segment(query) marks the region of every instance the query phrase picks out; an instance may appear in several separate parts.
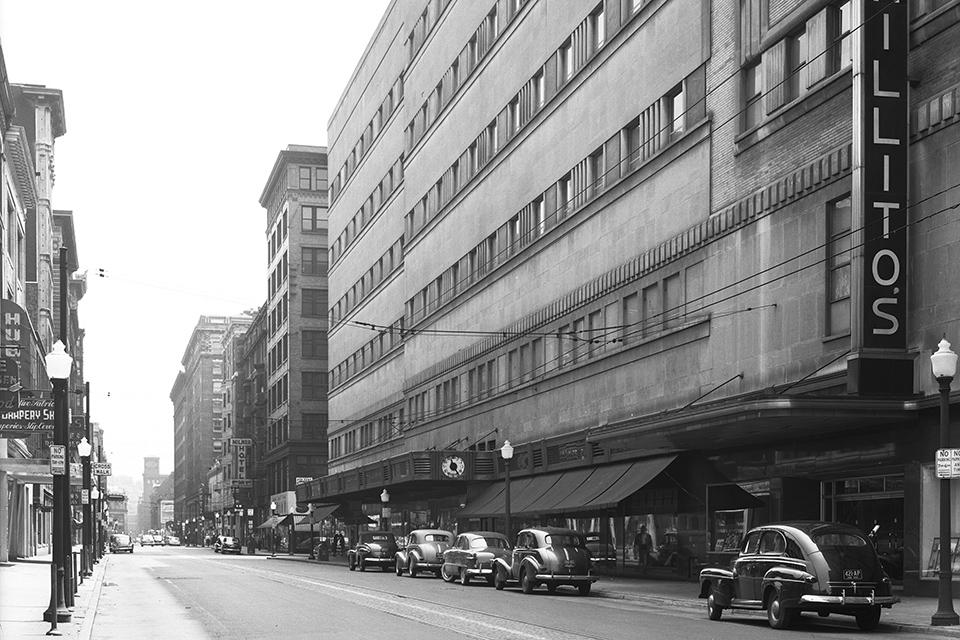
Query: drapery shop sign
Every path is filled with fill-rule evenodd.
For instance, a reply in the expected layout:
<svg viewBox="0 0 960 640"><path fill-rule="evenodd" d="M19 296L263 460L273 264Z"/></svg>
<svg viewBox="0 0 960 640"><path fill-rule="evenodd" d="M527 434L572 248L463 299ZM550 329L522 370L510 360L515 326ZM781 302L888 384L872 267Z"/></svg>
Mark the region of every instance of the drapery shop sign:
<svg viewBox="0 0 960 640"><path fill-rule="evenodd" d="M0 408L0 437L11 437L15 438L24 437L39 433L52 433L54 426L54 401L50 399L27 398L20 401L16 408L4 407Z"/></svg>

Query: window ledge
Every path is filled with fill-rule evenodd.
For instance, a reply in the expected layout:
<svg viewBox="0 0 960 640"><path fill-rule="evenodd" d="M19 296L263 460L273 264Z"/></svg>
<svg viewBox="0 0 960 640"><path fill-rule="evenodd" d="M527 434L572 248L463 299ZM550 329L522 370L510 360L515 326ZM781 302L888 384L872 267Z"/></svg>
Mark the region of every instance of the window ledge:
<svg viewBox="0 0 960 640"><path fill-rule="evenodd" d="M803 96L782 107L773 114L766 117L760 124L738 136L735 140L735 154L739 155L817 108L848 89L852 87L852 72L850 68L845 68L815 85Z"/></svg>

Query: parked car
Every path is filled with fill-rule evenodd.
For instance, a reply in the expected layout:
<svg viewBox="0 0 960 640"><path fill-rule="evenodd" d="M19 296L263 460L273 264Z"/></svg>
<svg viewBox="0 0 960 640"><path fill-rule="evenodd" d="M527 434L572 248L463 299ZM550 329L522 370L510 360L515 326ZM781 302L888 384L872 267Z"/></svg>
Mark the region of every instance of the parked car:
<svg viewBox="0 0 960 640"><path fill-rule="evenodd" d="M601 541L601 534L597 532L587 532L585 536L587 548L590 550L593 561L597 563L615 564L617 560L617 552L615 546Z"/></svg>
<svg viewBox="0 0 960 640"><path fill-rule="evenodd" d="M111 553L117 553L128 552L132 554L134 551L134 544L132 538L126 534L113 534L110 539L109 546Z"/></svg>
<svg viewBox="0 0 960 640"><path fill-rule="evenodd" d="M558 586L566 585L576 587L582 597L588 595L592 584L598 580L584 534L571 529L552 527L525 528L518 533L516 545L508 558L495 560L494 587L499 590L511 585L519 584L524 593L530 593L540 585L545 584L548 592L554 593Z"/></svg>
<svg viewBox="0 0 960 640"><path fill-rule="evenodd" d="M770 626L776 629L787 628L802 611L816 612L823 617L833 613L855 616L859 629L872 631L879 623L882 608L889 608L899 600L892 592L891 580L884 572L874 546L858 528L848 525L826 522L786 522L760 526L748 532L735 559L729 568L705 568L700 573L700 597L707 599L708 618L719 621L724 609L766 609Z"/></svg>
<svg viewBox="0 0 960 640"><path fill-rule="evenodd" d="M174 536L167 536L165 540L165 544L173 546L180 546L181 543L178 537Z"/></svg>
<svg viewBox="0 0 960 640"><path fill-rule="evenodd" d="M444 552L450 548L453 537L452 532L436 529L417 529L408 534L406 546L397 552L395 558L396 576L402 576L405 569L410 577L416 578L421 572L428 571L432 572L439 577L444 560Z"/></svg>
<svg viewBox="0 0 960 640"><path fill-rule="evenodd" d="M393 563L398 548L394 534L387 531L369 531L360 533L358 541L353 548L348 549L347 554L348 567L352 571L358 568L362 571L369 565L379 566L384 572L389 570Z"/></svg>
<svg viewBox="0 0 960 640"><path fill-rule="evenodd" d="M484 577L489 583L493 584L494 559L507 557L510 552L510 545L505 535L499 533L478 531L459 534L451 547L443 553L443 563L441 569L441 577L449 583L459 579L461 584L466 586L473 577Z"/></svg>
<svg viewBox="0 0 960 640"><path fill-rule="evenodd" d="M215 553L220 553L224 554L229 553L241 554L241 546L240 542L236 537L219 535L216 539L213 545L213 549Z"/></svg>
<svg viewBox="0 0 960 640"><path fill-rule="evenodd" d="M141 546L154 546L160 542L151 534L143 534L141 538Z"/></svg>

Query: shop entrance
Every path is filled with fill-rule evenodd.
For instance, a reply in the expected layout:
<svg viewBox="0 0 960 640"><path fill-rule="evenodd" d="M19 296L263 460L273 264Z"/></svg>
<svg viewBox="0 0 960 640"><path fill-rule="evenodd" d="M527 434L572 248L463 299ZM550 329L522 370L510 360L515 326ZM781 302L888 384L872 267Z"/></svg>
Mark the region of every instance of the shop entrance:
<svg viewBox="0 0 960 640"><path fill-rule="evenodd" d="M903 519L904 515L903 475L892 475L824 482L824 514L827 520L854 525L866 534L871 534L885 569L892 579L901 580L903 576Z"/></svg>

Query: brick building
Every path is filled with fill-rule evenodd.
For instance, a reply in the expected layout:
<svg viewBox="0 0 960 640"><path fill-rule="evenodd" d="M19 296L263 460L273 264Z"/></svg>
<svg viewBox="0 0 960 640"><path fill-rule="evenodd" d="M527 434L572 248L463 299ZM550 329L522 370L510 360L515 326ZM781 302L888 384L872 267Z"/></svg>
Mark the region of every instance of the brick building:
<svg viewBox="0 0 960 640"><path fill-rule="evenodd" d="M932 468L939 413L928 357L943 333L960 345L960 284L946 266L956 261L960 68L955 64L960 28L954 1L892 3L756 0L606 0L588 3L541 0L398 0L390 4L328 123L330 176L330 474L297 490L300 503L338 502L349 512L378 513L383 488L390 494L390 526L401 532L427 521L451 527L504 528L502 443L512 441L513 523L565 524L596 532L618 549L617 571L636 568L632 537L646 523L668 572L685 574L701 563L725 563L753 524L791 518L838 520L880 530L881 550L904 557L902 580L908 592L934 592L938 485Z"/></svg>

